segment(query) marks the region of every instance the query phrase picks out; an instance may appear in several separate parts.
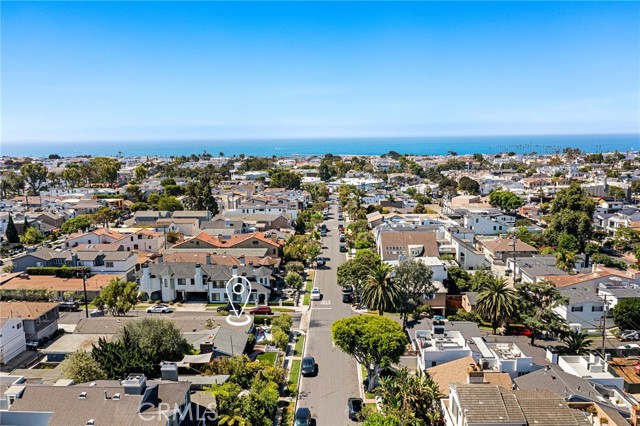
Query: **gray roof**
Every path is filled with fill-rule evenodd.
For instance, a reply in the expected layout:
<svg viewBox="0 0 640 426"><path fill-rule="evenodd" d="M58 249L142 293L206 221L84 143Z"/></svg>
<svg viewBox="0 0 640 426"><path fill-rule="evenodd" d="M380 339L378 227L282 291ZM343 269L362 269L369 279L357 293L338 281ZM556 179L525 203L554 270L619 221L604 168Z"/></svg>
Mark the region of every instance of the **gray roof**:
<svg viewBox="0 0 640 426"><path fill-rule="evenodd" d="M193 278L195 275L196 263L188 262L162 262L148 265L151 275L165 276L169 276L177 278ZM211 280L215 281L228 280L233 277L232 269L224 265L209 265L205 264L201 266L203 275L207 275ZM262 266L258 267L248 266L238 266L237 271L238 275L244 275L249 279L256 277L269 277L273 273L270 269ZM142 269L138 274L142 275Z"/></svg>
<svg viewBox="0 0 640 426"><path fill-rule="evenodd" d="M459 398L460 407L463 411L468 423L475 423L508 424L519 423L526 424L526 419L513 394L509 393L503 394L498 386L490 385L453 385Z"/></svg>
<svg viewBox="0 0 640 426"><path fill-rule="evenodd" d="M616 407L612 404L607 402L603 402L602 396L591 382L583 378L565 372L557 365L553 364L546 368L515 378L514 382L519 389L532 391L547 390L560 396L570 402L579 402L584 401L597 403L603 408L608 408L619 415L628 411L623 407Z"/></svg>
<svg viewBox="0 0 640 426"><path fill-rule="evenodd" d="M22 397L15 400L9 411L22 411L53 412L48 426L86 425L90 418L94 420L96 425L108 424L133 425L166 425L166 420L163 416L159 415L165 405L172 408L181 404L190 388L190 383L170 382L147 382L147 392L143 395L129 395L125 394L124 388L119 381L99 381L93 386L86 384L67 386L29 385L25 386ZM116 393L120 393L120 399L105 399L105 389L111 397ZM147 416L138 416L140 408ZM84 392L84 399L78 396Z"/></svg>

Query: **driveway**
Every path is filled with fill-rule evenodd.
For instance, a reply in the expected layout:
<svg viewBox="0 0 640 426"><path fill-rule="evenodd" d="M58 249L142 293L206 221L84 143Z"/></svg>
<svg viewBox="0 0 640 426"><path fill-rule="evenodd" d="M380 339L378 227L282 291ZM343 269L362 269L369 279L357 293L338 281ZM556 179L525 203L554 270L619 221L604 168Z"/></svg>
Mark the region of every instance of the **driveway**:
<svg viewBox="0 0 640 426"><path fill-rule="evenodd" d="M345 253L339 253L339 238L337 214L337 204L332 204L331 209L332 214L327 222L328 234L323 239L324 250L321 255L328 258L327 265L316 271L315 286L319 287L323 296L322 300L312 302L305 355L314 356L319 368L317 377L303 377L301 381L298 406L310 408L317 425L335 425L356 424L347 418L347 398L360 396L356 361L333 346L331 335L331 326L336 320L354 315L349 304L342 303L341 289L337 284L337 267L345 261Z"/></svg>

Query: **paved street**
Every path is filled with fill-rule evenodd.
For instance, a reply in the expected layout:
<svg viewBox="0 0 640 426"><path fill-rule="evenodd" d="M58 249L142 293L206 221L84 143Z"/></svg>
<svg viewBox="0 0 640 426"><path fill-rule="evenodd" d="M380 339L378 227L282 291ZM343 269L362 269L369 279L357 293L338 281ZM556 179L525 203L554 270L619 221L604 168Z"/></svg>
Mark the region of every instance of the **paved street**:
<svg viewBox="0 0 640 426"><path fill-rule="evenodd" d="M331 336L331 325L336 320L353 315L350 305L342 303L341 291L336 282L337 266L345 262L345 253L339 253L339 238L337 214L337 205L332 205L330 218L326 222L329 232L323 240L324 249L321 255L328 258L327 266L317 271L316 283L323 295L323 299L312 303L311 315L305 355L314 356L319 367L319 371L317 377L302 377L298 407L309 407L318 426L354 424L347 417L347 397L360 397L356 364L355 360L333 346Z"/></svg>

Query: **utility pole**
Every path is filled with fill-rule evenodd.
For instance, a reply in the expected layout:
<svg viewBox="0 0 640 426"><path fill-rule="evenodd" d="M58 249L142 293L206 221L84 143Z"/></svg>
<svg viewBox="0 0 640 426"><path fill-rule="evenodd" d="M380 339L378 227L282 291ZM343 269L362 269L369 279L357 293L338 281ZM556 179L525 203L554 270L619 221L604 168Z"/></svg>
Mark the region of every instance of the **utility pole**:
<svg viewBox="0 0 640 426"><path fill-rule="evenodd" d="M602 317L602 334L601 353L602 359L605 360L605 346L606 324L607 306L607 296L608 295L604 294L603 316Z"/></svg>
<svg viewBox="0 0 640 426"><path fill-rule="evenodd" d="M88 301L86 285L86 276L84 266L82 268L82 273L83 287L84 295L85 313L85 317L88 318L89 317L88 312Z"/></svg>

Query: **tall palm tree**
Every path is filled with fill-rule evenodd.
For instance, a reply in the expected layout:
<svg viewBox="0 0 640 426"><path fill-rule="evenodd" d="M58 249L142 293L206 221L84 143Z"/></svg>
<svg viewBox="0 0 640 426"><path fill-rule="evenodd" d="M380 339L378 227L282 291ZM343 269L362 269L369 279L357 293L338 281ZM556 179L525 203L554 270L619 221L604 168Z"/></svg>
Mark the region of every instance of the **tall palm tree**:
<svg viewBox="0 0 640 426"><path fill-rule="evenodd" d="M558 251L556 254L556 267L567 272L569 272L575 268L576 258L576 251Z"/></svg>
<svg viewBox="0 0 640 426"><path fill-rule="evenodd" d="M494 334L497 332L497 328L503 323L504 319L512 315L515 309L516 301L516 293L514 289L508 287L504 278L498 277L492 277L484 283L480 289L477 302L477 311L483 317L490 320Z"/></svg>
<svg viewBox="0 0 640 426"><path fill-rule="evenodd" d="M391 279L391 273L393 269L390 265L383 263L379 263L372 267L366 279L362 294L363 301L369 309L378 310L379 315L383 315L384 310L390 310L394 308L398 301L401 293L398 283Z"/></svg>
<svg viewBox="0 0 640 426"><path fill-rule="evenodd" d="M571 331L563 340L564 344L564 349L568 354L577 355L582 355L587 353L594 340L588 339L588 334L579 332L575 332Z"/></svg>

